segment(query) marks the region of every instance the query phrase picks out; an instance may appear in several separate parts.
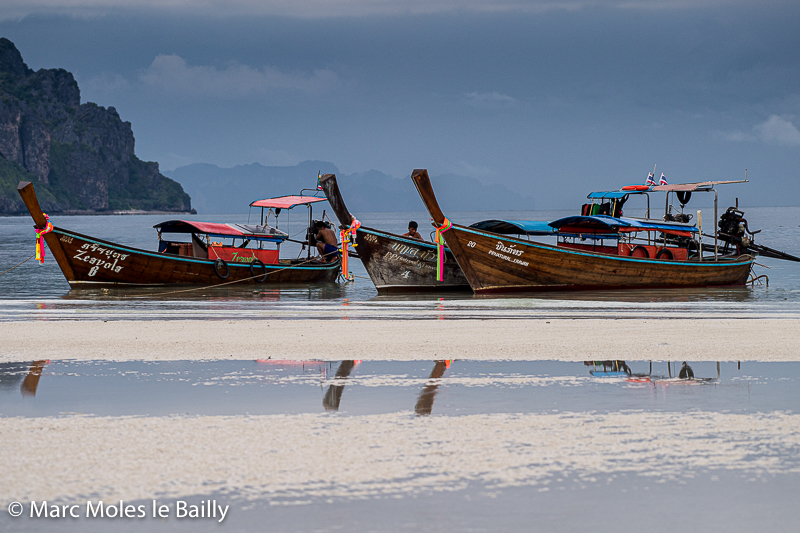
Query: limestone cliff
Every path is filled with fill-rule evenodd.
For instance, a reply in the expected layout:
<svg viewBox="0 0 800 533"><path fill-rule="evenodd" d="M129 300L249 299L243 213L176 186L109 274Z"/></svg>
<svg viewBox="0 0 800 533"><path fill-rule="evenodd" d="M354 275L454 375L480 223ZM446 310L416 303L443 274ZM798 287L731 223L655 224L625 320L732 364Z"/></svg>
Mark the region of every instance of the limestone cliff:
<svg viewBox="0 0 800 533"><path fill-rule="evenodd" d="M17 181L24 180L33 181L43 208L47 213L68 212L99 212L131 209L169 211L191 211L190 198L178 183L162 175L157 163L140 161L133 152L135 143L130 122L123 122L114 107L105 108L92 103L80 104L80 90L72 74L62 69L41 69L35 72L27 67L14 44L5 38L0 38L0 214L25 213L25 208L16 192Z"/></svg>

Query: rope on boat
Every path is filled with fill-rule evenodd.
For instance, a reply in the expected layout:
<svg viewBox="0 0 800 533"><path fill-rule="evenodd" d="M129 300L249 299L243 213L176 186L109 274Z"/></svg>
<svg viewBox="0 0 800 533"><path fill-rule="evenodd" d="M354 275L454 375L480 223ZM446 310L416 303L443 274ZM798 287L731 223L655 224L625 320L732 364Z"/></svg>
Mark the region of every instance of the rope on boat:
<svg viewBox="0 0 800 533"><path fill-rule="evenodd" d="M763 274L757 276L754 270L753 265L760 266L769 269L768 266L753 262L750 269L750 279L745 283L750 283L753 287L757 281L761 283L760 279L764 279L768 288L769 285L769 279L767 275Z"/></svg>
<svg viewBox="0 0 800 533"><path fill-rule="evenodd" d="M35 253L18 264L1 273L0 274L1 275L5 274L23 264L37 255Z"/></svg>
<svg viewBox="0 0 800 533"><path fill-rule="evenodd" d="M150 298L154 297L200 290L219 287L251 280L264 277L268 275L280 272L300 266L308 263L317 262L317 257L300 263L258 275L222 283L199 287L194 287L187 289L171 291L143 296L135 298ZM338 250L335 252L330 252L321 256L322 257L334 254L338 254Z"/></svg>

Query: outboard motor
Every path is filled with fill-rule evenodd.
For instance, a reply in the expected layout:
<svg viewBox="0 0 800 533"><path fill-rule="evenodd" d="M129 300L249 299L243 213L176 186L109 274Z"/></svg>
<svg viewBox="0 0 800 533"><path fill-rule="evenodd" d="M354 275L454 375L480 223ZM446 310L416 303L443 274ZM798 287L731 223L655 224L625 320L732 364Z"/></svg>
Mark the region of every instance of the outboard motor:
<svg viewBox="0 0 800 533"><path fill-rule="evenodd" d="M762 230L750 231L748 225L747 220L743 217L744 212L735 207L729 207L720 217L719 224L719 231L718 235L719 239L725 243L722 253L727 253L730 245L735 246L738 254L748 253L753 254L758 254L762 256L791 261L800 262L800 258L787 253L754 243L754 236Z"/></svg>
<svg viewBox="0 0 800 533"><path fill-rule="evenodd" d="M752 236L760 231L750 232L747 221L744 217L744 212L734 207L730 207L721 216L718 224L719 228L719 237L725 244L724 252L727 252L729 245L733 245L737 247L737 253L744 253L752 243Z"/></svg>
<svg viewBox="0 0 800 533"><path fill-rule="evenodd" d="M316 237L318 233L317 225L320 221L312 220L310 227L307 229L306 240L309 246L313 248L316 245L317 241ZM329 230L331 228L331 224L325 221L321 221L325 225Z"/></svg>

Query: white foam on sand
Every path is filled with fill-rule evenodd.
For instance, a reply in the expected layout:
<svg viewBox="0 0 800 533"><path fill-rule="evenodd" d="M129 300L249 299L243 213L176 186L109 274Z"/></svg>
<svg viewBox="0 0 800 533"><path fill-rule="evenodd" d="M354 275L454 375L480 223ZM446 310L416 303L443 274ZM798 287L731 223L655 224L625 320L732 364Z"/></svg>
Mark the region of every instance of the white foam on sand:
<svg viewBox="0 0 800 533"><path fill-rule="evenodd" d="M766 414L731 414L707 412L669 413L635 411L618 413L502 414L418 417L409 412L364 416L317 414L252 416L142 417L110 417L74 416L30 418L16 417L0 418L0 469L3 473L0 502L92 498L131 500L222 493L280 503L304 502L316 498L366 498L416 494L425 491L456 491L475 481L490 489L537 485L544 491L555 479L568 474L586 484L600 474L625 473L648 476L656 481L692 476L714 469L736 470L751 477L800 472L800 415L777 412Z"/></svg>

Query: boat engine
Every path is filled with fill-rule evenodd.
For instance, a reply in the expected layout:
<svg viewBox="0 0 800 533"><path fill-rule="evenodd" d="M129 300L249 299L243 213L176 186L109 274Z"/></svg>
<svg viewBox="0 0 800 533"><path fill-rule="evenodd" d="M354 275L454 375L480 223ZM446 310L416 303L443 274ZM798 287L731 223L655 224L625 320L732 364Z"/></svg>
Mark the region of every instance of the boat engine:
<svg viewBox="0 0 800 533"><path fill-rule="evenodd" d="M740 253L746 251L753 241L753 236L761 230L750 232L747 221L744 217L744 212L734 207L730 207L721 216L718 224L719 230L719 237L725 244L724 252L728 252L729 244L741 248Z"/></svg>
<svg viewBox="0 0 800 533"><path fill-rule="evenodd" d="M737 254L749 253L779 259L800 262L800 258L787 253L754 243L754 236L762 230L750 231L747 221L744 217L744 212L735 207L730 207L721 216L718 224L719 228L718 238L724 242L723 254L727 253L731 245L736 248Z"/></svg>
<svg viewBox="0 0 800 533"><path fill-rule="evenodd" d="M329 229L331 228L331 224L325 221L312 220L311 225L307 228L306 240L309 246L312 247L316 246L317 240L316 238L318 233L317 224L321 222Z"/></svg>

